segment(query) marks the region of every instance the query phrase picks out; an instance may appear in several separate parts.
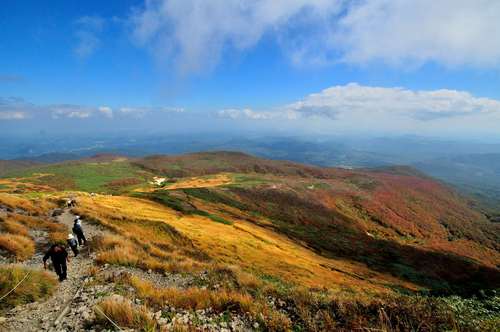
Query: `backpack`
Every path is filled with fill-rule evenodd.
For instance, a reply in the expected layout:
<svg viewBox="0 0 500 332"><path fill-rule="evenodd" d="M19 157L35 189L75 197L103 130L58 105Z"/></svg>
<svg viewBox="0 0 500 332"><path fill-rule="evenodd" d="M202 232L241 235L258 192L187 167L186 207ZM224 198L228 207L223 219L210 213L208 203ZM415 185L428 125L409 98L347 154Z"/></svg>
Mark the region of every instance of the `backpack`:
<svg viewBox="0 0 500 332"><path fill-rule="evenodd" d="M72 230L73 230L74 233L80 233L82 232L82 228L80 224L79 223L75 223Z"/></svg>
<svg viewBox="0 0 500 332"><path fill-rule="evenodd" d="M78 244L76 240L77 239L72 238L74 239L69 239L68 242L69 246L72 247L76 247Z"/></svg>

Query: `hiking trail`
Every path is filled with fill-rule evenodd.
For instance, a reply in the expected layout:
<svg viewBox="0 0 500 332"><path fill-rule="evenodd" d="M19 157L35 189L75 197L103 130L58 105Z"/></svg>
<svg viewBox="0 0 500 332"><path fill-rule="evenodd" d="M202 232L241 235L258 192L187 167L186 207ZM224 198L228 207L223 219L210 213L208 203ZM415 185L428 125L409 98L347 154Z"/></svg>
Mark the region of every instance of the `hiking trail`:
<svg viewBox="0 0 500 332"><path fill-rule="evenodd" d="M137 268L114 266L109 265L95 266L96 253L87 246L79 246L80 253L76 258L71 250L67 248L70 261L67 266L67 279L59 283L51 297L46 300L18 306L5 313L0 324L0 331L47 331L52 332L95 331L100 329L90 325L95 315L94 307L106 296L113 294L115 284L109 283L104 285L100 283L93 283L94 278L89 273L92 267L99 270L100 275L117 276L123 273L131 274L151 282L157 286L185 288L193 282L191 277L168 273L162 274L150 271L146 272ZM40 230L31 230L30 234L35 241L36 251L32 258L16 265L37 270L43 269L43 256L50 246L47 232ZM98 236L112 234L104 228L87 222L83 218L82 225L86 238L89 244ZM70 233L76 216L66 207L61 214L55 217L50 217L53 221L65 225ZM55 271L48 271L52 273L56 277Z"/></svg>
<svg viewBox="0 0 500 332"><path fill-rule="evenodd" d="M45 300L18 306L4 313L0 320L0 332L6 331L45 331L49 332L110 331L108 326L94 324L96 316L95 308L104 298L111 297L124 298L116 294L116 285L113 280L124 275L133 275L143 280L151 282L155 287L187 289L195 284L195 276L179 273L147 271L128 266L105 265L95 265L96 253L92 251L93 240L100 236L113 235L111 231L97 224L86 222L84 217L82 225L85 235L90 246L79 246L80 254L75 258L71 250L67 248L70 259L67 270L67 279L56 286L53 294ZM150 313L157 323L157 329L170 331L176 323L190 325L196 322L203 325L203 331L247 331L251 330L249 323L244 315L232 315L228 322L223 313L215 312L210 308L193 311L188 309L178 309L167 305L159 311ZM16 264L20 266L35 270L43 270L43 256L50 246L49 233L43 230L31 230L30 235L35 242L36 252L29 260ZM70 208L65 208L59 216L53 216L54 211L50 211L49 217L53 222L65 225L70 234L75 217ZM139 305L142 300L134 295L135 290L130 288L132 302ZM122 327L121 331L134 331ZM55 272L49 271L52 275L56 278ZM24 210L15 212L25 214ZM102 280L111 280L103 283Z"/></svg>
<svg viewBox="0 0 500 332"><path fill-rule="evenodd" d="M101 285L93 287L84 287L85 282L89 282L89 270L93 265L94 255L87 246L80 246L80 253L76 258L68 248L70 260L68 264L68 278L58 285L53 295L47 300L43 302L35 302L13 308L6 315L6 323L1 329L7 331L76 331L84 329L83 323L93 315L93 308L97 301L92 294L106 291L106 286ZM47 233L42 231L35 231L33 235L36 243L37 251L33 257L19 265L35 269L43 269L43 261L44 251L48 249ZM95 225L83 222L84 232L89 242L96 236L106 232ZM61 215L53 218L67 227L70 234L75 216L67 209Z"/></svg>

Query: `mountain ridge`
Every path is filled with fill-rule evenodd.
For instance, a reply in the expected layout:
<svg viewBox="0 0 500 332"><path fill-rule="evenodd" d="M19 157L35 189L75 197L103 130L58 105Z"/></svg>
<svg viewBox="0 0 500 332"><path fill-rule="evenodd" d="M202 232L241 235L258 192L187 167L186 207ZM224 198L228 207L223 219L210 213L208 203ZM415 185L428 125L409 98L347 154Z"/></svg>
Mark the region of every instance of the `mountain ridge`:
<svg viewBox="0 0 500 332"><path fill-rule="evenodd" d="M241 292L257 301L262 311L268 305L257 295L264 290L251 288L258 284L264 289L305 287L318 296L371 299L400 294L417 294L474 296L481 290L489 293L500 287L500 225L491 222L479 211L470 206L468 200L446 185L407 167L372 169L323 168L284 161L266 160L242 153L214 151L183 155L130 158L114 155L100 155L82 160L32 166L9 173L0 179L0 209L7 211L7 221L0 221L1 229L12 233L13 224L27 223L16 211L28 211L31 216L51 215L55 205L62 205L69 196L77 200L77 207L72 210L86 221L107 230L93 247L96 267L105 271L109 266L168 275L178 273L187 274L196 280L207 274L219 280L226 280L217 273L239 275L232 285L217 280L228 290ZM248 290L238 278L253 282ZM306 312L314 308L313 302L308 302Z"/></svg>

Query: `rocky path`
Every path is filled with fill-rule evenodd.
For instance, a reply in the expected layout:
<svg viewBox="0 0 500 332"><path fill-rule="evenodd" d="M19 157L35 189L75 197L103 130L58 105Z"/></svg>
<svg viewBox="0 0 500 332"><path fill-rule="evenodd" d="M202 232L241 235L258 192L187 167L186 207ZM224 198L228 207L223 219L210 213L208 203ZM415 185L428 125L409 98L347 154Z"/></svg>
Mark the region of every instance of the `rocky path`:
<svg viewBox="0 0 500 332"><path fill-rule="evenodd" d="M44 302L38 302L16 307L7 314L7 321L4 327L5 331L76 331L84 329L83 323L93 315L93 307L98 300L92 294L106 291L104 286L96 286L104 289L92 289L92 287L84 287L85 283L90 282L89 271L93 264L92 254L87 247L81 246L79 257L73 257L73 253L69 250L70 261L68 265L68 279L58 285L57 289L51 298ZM43 251L37 250L36 254L29 260L22 264L28 267L42 269L42 265ZM66 209L63 214L56 217L59 222L67 226L69 231L72 227L75 216ZM83 223L84 230L88 241L104 231L93 225ZM47 247L46 233L40 232L33 235L39 248Z"/></svg>
<svg viewBox="0 0 500 332"><path fill-rule="evenodd" d="M103 326L93 326L92 322L95 316L94 307L105 297L112 295L116 286L111 282L107 283L95 282L93 275L89 270L98 268L94 265L95 255L88 247L82 246L78 257L73 257L73 253L69 250L70 262L68 266L68 279L60 283L52 296L44 302L36 302L16 307L7 313L0 323L0 332L7 331L47 331L54 332L103 331ZM180 310L167 306L152 315L157 322L161 330L169 331L173 329L173 322L190 325L194 322L203 326L200 330L207 331L251 331L245 318L235 314L228 322L222 313L217 314L209 309L193 311L185 310ZM151 282L157 287L173 287L183 289L193 286L194 280L192 276L181 274L165 273L161 274L129 267L110 266L106 264L99 268L98 274L105 280L114 280L115 277L125 273L130 274ZM42 259L44 251L48 249L48 233L41 231L34 231L31 235L36 242L37 250L34 256L21 264L27 267L35 269L43 269ZM106 234L108 231L98 226L86 223L84 219L82 223L88 242L97 236ZM68 210L66 210L54 220L66 225L69 231L72 227L75 216ZM132 297L134 303L140 303L139 299Z"/></svg>

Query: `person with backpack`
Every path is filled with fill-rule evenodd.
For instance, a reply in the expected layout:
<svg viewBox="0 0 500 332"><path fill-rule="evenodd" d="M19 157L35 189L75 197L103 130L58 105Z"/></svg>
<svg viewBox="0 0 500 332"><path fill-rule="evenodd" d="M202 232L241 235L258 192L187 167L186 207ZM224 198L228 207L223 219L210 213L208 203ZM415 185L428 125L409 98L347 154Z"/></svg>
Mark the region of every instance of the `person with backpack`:
<svg viewBox="0 0 500 332"><path fill-rule="evenodd" d="M63 245L57 244L52 245L43 258L44 269L47 269L47 261L50 257L55 271L59 278L59 281L64 281L67 277L67 262L69 262L69 258L68 254L66 250Z"/></svg>
<svg viewBox="0 0 500 332"><path fill-rule="evenodd" d="M79 245L86 245L87 241L85 237L81 223L81 220L79 216L76 216L72 230L74 234L75 234L78 240Z"/></svg>
<svg viewBox="0 0 500 332"><path fill-rule="evenodd" d="M67 199L66 203L66 207L68 208L72 208L76 206L76 200L71 198L69 199Z"/></svg>
<svg viewBox="0 0 500 332"><path fill-rule="evenodd" d="M76 257L79 253L78 247L78 243L73 234L69 233L71 234L68 234L67 243L69 247L70 247L74 254L74 257Z"/></svg>

